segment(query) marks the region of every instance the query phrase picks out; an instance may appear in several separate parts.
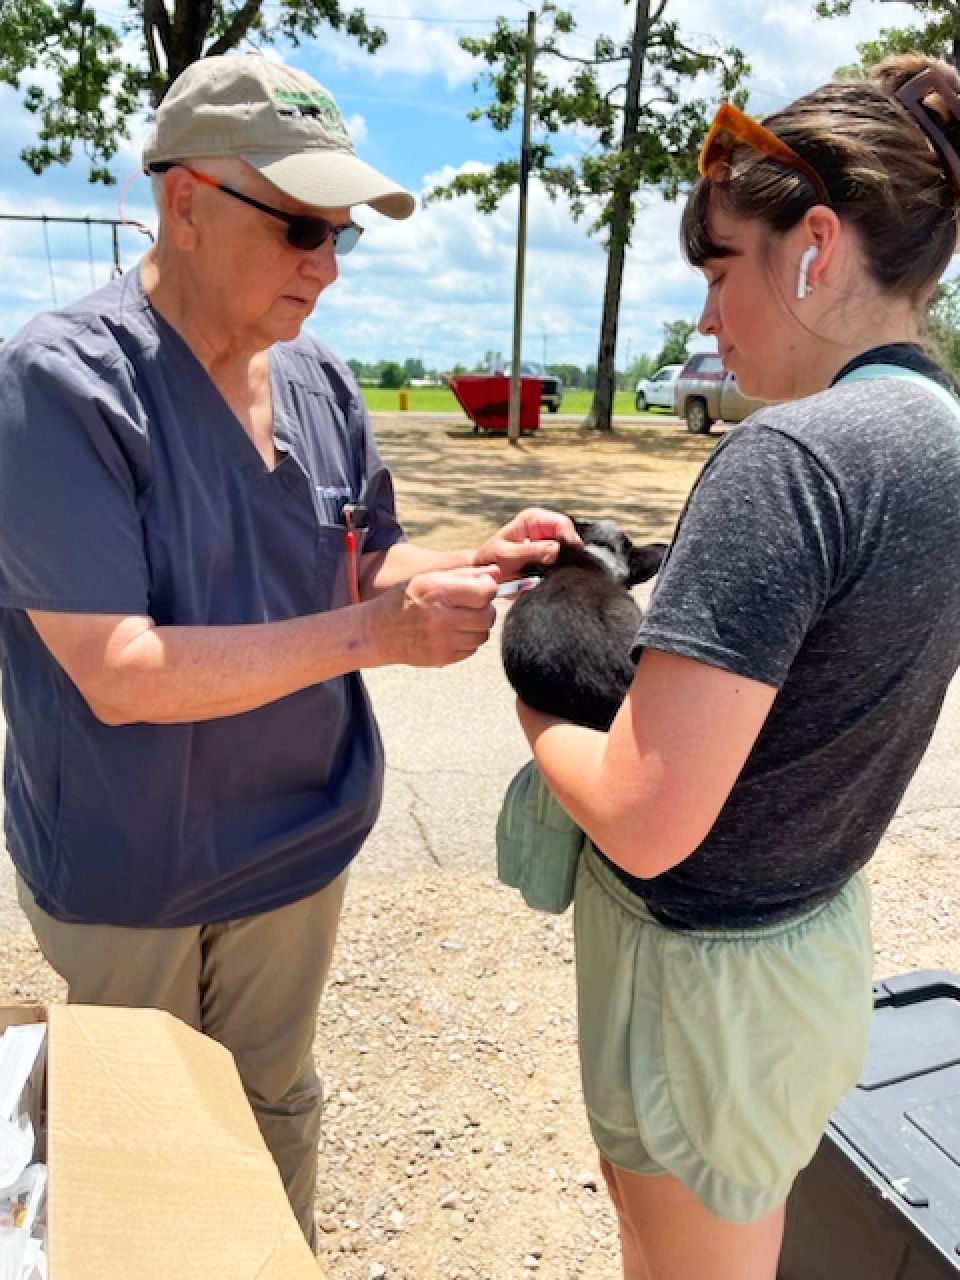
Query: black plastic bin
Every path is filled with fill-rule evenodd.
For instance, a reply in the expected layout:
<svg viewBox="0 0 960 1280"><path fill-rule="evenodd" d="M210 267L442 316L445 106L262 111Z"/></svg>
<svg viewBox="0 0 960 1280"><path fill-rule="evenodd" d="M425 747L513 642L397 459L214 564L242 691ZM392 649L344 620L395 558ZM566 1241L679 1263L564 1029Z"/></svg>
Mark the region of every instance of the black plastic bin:
<svg viewBox="0 0 960 1280"><path fill-rule="evenodd" d="M799 1177L787 1205L787 1224L778 1280L957 1280L960 1275L960 975L941 972L916 972L876 983L868 1063L862 1081L838 1105L813 1162Z"/></svg>

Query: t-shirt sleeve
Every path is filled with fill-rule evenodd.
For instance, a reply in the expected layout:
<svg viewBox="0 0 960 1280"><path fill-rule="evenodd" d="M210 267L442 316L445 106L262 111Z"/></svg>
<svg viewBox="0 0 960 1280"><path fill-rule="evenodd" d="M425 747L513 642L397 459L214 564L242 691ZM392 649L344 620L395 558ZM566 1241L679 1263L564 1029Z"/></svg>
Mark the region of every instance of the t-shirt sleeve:
<svg viewBox="0 0 960 1280"><path fill-rule="evenodd" d="M815 457L796 439L760 423L750 422L735 429L714 451L690 495L637 636L636 649L651 648L689 657L777 688L783 684L800 647L842 578L845 541L843 508L836 485Z"/></svg>
<svg viewBox="0 0 960 1280"><path fill-rule="evenodd" d="M123 366L77 349L63 350L37 342L18 341L0 358L0 606L67 612L142 614L148 611L147 569L138 508L135 458L142 445L145 427L132 416L129 377Z"/></svg>

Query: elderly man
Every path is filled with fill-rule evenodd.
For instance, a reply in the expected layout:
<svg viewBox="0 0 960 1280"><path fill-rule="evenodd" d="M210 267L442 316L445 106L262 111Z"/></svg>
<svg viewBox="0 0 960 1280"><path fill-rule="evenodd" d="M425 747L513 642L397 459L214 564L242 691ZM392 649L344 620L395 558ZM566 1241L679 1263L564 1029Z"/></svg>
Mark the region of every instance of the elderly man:
<svg viewBox="0 0 960 1280"><path fill-rule="evenodd" d="M412 213L414 198L357 158L333 99L310 77L255 54L204 59L185 70L164 99L143 158L159 192L160 234L138 269L66 310L38 317L5 346L0 361L0 644L6 724L6 833L24 908L46 957L67 982L71 1001L165 1008L229 1047L306 1236L312 1241L320 1097L312 1056L316 1009L331 958L347 868L376 819L381 792L383 752L358 671L390 663L438 666L470 656L490 633L496 584L531 558L551 559L559 539L576 537L563 516L526 511L475 550L437 554L404 541L390 483L349 370L300 330L359 234L349 211L362 202L395 219Z"/></svg>

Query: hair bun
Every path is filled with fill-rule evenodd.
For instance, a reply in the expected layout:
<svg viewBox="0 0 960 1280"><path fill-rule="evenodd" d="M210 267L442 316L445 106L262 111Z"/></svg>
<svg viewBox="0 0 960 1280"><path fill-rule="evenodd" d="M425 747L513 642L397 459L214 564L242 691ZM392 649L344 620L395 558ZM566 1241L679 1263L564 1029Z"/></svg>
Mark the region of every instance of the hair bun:
<svg viewBox="0 0 960 1280"><path fill-rule="evenodd" d="M889 95L890 99L922 132L941 162L956 203L960 195L960 80L955 68L942 60L915 53L907 53L884 60L873 69L871 78Z"/></svg>

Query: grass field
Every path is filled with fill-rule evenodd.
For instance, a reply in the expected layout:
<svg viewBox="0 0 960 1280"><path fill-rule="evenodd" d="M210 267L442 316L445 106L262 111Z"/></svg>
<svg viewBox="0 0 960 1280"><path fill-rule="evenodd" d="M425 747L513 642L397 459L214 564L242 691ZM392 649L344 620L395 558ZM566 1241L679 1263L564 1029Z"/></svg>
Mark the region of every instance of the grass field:
<svg viewBox="0 0 960 1280"><path fill-rule="evenodd" d="M409 412L463 412L453 394L447 387L405 388ZM399 391L363 386L362 392L367 408L372 412L386 412L399 410ZM560 413L585 416L591 403L592 393L585 390L566 390L564 395ZM636 413L632 392L618 392L615 397L614 412L616 416L653 417L661 416L662 411L649 411L644 416ZM552 415L543 409L541 421L547 422Z"/></svg>

